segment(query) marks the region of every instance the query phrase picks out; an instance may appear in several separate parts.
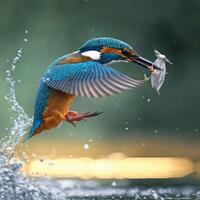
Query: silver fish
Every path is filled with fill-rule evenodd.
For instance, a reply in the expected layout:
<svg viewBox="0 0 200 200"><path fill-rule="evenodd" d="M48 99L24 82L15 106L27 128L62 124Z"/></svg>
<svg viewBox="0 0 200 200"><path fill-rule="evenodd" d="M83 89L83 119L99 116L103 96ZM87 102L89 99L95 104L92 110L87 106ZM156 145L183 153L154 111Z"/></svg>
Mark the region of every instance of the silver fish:
<svg viewBox="0 0 200 200"><path fill-rule="evenodd" d="M159 91L163 84L165 79L166 71L166 66L165 62L168 62L170 64L174 64L170 62L168 58L165 58L167 57L156 50L154 50L154 52L157 58L154 63L154 65L158 66L161 70L155 69L154 70L152 73L151 78L151 83L153 90L154 88L159 95L160 93Z"/></svg>

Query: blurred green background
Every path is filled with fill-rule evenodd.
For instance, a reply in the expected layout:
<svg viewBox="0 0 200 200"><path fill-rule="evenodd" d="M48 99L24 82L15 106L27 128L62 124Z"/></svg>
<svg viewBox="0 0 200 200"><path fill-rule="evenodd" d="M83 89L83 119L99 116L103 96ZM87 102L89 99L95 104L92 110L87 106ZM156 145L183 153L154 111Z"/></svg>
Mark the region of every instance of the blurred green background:
<svg viewBox="0 0 200 200"><path fill-rule="evenodd" d="M0 119L0 129L1 137L9 133L5 130L9 125L10 112L8 110L8 105L4 97L8 91L8 86L5 80L7 70L11 65L5 61L8 59L12 60L19 48L23 47L23 57L18 64L13 76L16 80L20 79L21 83L16 85L17 98L30 117L33 115L34 98L37 90L39 79L52 61L61 56L76 50L87 40L94 37L108 36L123 40L133 46L138 53L144 57L153 61L155 57L152 50L157 49L168 57L176 65L167 67L168 74L161 90L161 96L157 95L151 87L150 82L143 87L111 97L96 99L78 98L73 105L73 109L79 112L88 111L105 111L102 115L96 118L89 120L87 124L83 122L77 124L76 129L67 123L60 127L31 140L54 142L76 140L85 143L90 139L94 141L110 141L110 145L117 143L120 150L126 149L126 140L143 148L142 155L148 155L155 144L157 148L152 155L162 155L162 147L167 147L163 151L168 155L172 155L178 143L191 157L198 158L200 154L197 149L200 143L199 106L200 98L199 77L200 69L199 65L200 29L199 23L200 15L200 1L175 0L161 1L153 0L149 1L121 0L61 0L57 1L49 0L36 0L32 1L24 0L1 0L0 5L0 89L0 106L1 110ZM134 64L123 63L111 65L116 69L138 79L142 79L145 71ZM173 152L170 151L170 142L174 145ZM180 149L178 155L183 155ZM27 29L29 34L24 34ZM27 37L27 42L23 41Z"/></svg>

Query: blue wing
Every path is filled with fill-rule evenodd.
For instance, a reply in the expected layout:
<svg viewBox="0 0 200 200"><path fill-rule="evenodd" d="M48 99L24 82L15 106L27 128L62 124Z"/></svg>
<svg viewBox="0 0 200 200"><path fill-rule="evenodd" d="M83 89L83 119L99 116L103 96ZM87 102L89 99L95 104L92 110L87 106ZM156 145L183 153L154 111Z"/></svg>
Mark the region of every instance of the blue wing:
<svg viewBox="0 0 200 200"><path fill-rule="evenodd" d="M42 123L42 119L43 113L45 109L52 91L52 89L45 84L44 84L42 80L39 85L39 86L35 100L34 117L33 123L31 128L29 134L25 135L24 140L24 142L32 136L37 129Z"/></svg>
<svg viewBox="0 0 200 200"><path fill-rule="evenodd" d="M98 97L109 96L129 89L134 88L140 85L145 82L143 80L139 81L131 78L122 73L117 71L98 62L92 61L87 62L71 64L59 64L53 63L45 74L43 80L46 84L52 88L60 90L64 92L72 94L77 96L94 97Z"/></svg>

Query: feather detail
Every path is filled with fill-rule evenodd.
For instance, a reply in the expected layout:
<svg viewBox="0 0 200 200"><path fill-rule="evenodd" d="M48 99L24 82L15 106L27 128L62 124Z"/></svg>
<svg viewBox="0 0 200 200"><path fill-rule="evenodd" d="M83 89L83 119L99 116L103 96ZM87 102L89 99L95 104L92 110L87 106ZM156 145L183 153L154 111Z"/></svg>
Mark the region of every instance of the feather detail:
<svg viewBox="0 0 200 200"><path fill-rule="evenodd" d="M49 72L45 74L44 79L45 84L49 86L54 89L60 90L66 93L72 94L77 96L88 97L99 97L110 96L117 93L120 93L126 90L134 88L144 83L144 80L136 80L131 78L126 75L111 68L94 61L88 61L88 62L73 64L66 64L59 67L52 66L49 71Z"/></svg>

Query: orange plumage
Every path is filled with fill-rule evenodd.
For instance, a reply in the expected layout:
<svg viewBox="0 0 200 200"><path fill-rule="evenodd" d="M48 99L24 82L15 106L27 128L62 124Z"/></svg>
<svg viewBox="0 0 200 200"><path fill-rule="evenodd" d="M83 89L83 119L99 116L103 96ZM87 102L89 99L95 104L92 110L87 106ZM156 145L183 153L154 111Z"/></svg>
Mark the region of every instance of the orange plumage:
<svg viewBox="0 0 200 200"><path fill-rule="evenodd" d="M72 103L75 99L75 95L69 94L58 90L54 90L48 101L48 103L46 107L42 117L42 121L41 125L37 128L33 134L33 136L41 133L42 131L56 127L62 122L65 121L68 117L68 113Z"/></svg>

